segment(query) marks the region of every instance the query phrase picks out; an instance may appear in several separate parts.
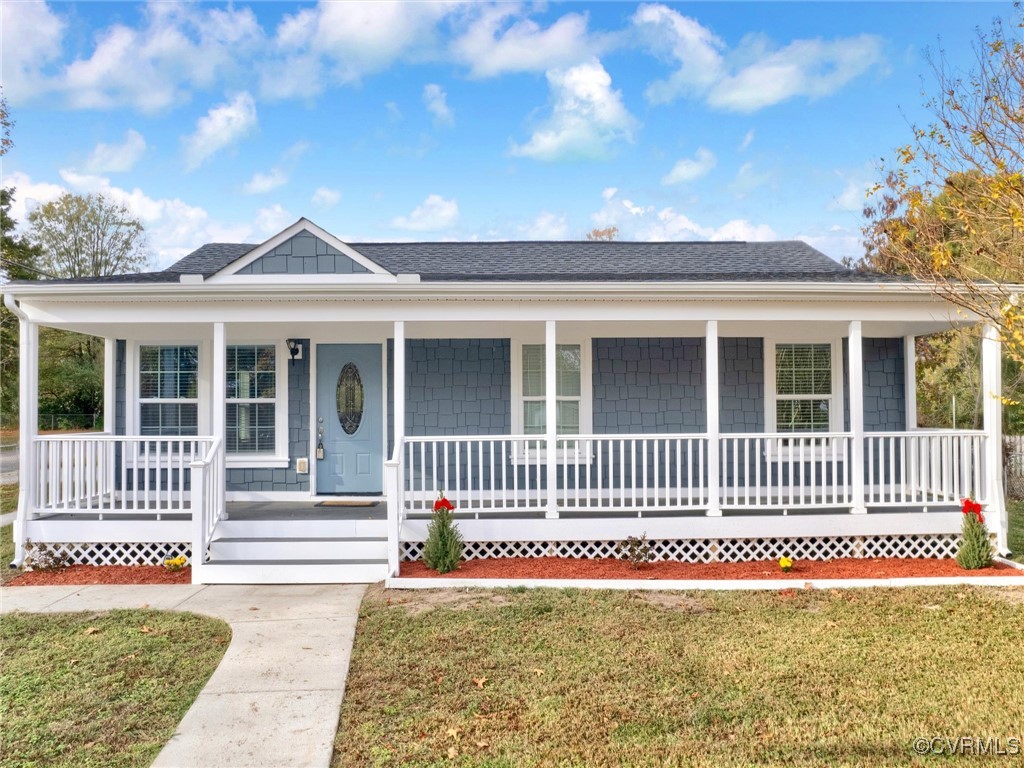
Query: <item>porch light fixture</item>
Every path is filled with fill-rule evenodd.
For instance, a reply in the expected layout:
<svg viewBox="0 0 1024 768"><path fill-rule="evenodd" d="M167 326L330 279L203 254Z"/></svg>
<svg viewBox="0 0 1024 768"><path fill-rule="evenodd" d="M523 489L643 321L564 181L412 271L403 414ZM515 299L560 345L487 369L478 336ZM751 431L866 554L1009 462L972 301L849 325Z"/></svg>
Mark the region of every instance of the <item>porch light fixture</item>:
<svg viewBox="0 0 1024 768"><path fill-rule="evenodd" d="M295 360L300 358L302 350L302 346L296 339L286 339L286 345L289 351L291 364L294 365Z"/></svg>

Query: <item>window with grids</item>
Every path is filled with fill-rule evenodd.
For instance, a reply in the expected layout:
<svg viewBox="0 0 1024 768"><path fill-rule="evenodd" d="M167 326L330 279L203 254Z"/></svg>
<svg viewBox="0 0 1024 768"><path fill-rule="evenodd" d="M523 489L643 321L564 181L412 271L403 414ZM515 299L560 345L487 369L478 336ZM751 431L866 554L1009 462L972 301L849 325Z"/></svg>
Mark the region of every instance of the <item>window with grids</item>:
<svg viewBox="0 0 1024 768"><path fill-rule="evenodd" d="M233 345L227 347L226 382L226 452L231 453L274 453L276 444L276 405L277 393L276 346L257 344L253 345Z"/></svg>
<svg viewBox="0 0 1024 768"><path fill-rule="evenodd" d="M779 432L827 432L830 428L833 403L832 370L832 348L830 344L804 344L777 344L775 348L776 362L776 427Z"/></svg>
<svg viewBox="0 0 1024 768"><path fill-rule="evenodd" d="M140 434L160 436L192 436L198 434L198 346L145 346L139 347L139 376Z"/></svg>
<svg viewBox="0 0 1024 768"><path fill-rule="evenodd" d="M577 344L557 344L556 349L556 403L557 410L556 431L560 434L579 434L582 393L582 367L581 346ZM544 434L546 430L546 408L545 399L546 381L545 344L525 344L522 349L522 407L524 434Z"/></svg>

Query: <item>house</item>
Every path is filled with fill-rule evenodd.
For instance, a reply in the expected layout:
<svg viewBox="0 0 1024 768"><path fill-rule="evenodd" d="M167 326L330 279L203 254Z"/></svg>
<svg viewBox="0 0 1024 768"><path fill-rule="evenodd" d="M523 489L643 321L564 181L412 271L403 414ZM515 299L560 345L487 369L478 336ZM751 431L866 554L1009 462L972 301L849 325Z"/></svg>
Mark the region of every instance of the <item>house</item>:
<svg viewBox="0 0 1024 768"><path fill-rule="evenodd" d="M1006 513L1001 489L1000 342L995 329L983 326L984 430L920 430L915 407L915 338L960 325L979 325L914 281L850 271L802 242L575 242L345 243L304 218L262 244L207 244L164 271L97 279L10 284L4 301L21 320L21 486L15 535L20 559L25 539L62 545L76 561L99 563L157 562L189 553L197 582L378 581L421 552L432 503L441 490L455 503L468 557L520 555L607 556L627 536L647 534L657 557L700 561L848 556L949 556L957 546L962 496L983 501L1000 550L1006 551ZM38 329L43 325L105 338L105 433L36 435Z"/></svg>

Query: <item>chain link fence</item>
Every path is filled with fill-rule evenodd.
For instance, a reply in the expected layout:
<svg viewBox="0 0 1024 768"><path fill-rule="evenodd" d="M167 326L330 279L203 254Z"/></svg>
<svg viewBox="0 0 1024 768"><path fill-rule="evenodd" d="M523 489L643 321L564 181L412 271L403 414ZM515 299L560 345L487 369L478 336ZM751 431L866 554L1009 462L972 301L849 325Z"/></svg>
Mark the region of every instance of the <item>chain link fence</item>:
<svg viewBox="0 0 1024 768"><path fill-rule="evenodd" d="M1024 499L1024 435L1004 436L1004 484L1006 497L1014 499Z"/></svg>
<svg viewBox="0 0 1024 768"><path fill-rule="evenodd" d="M39 414L39 421L38 428L39 432L50 431L86 430L97 431L103 428L102 413L90 414L60 413L58 414Z"/></svg>

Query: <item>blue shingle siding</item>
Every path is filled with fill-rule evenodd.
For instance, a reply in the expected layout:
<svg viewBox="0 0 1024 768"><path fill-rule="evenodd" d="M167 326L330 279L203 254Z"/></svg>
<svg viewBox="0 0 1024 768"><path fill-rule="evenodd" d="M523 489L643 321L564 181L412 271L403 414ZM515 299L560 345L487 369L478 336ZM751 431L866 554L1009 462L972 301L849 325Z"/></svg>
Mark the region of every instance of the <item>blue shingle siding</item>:
<svg viewBox="0 0 1024 768"><path fill-rule="evenodd" d="M270 252L238 271L239 275L268 274L342 274L369 273L368 269L322 240L307 232L302 232L291 238Z"/></svg>
<svg viewBox="0 0 1024 768"><path fill-rule="evenodd" d="M901 431L905 429L906 419L905 385L906 375L903 342L902 338L864 338L863 343L863 379L864 427L866 432L879 431ZM843 357L844 401L844 428L850 430L849 399L849 354L848 339L844 339L842 347Z"/></svg>
<svg viewBox="0 0 1024 768"><path fill-rule="evenodd" d="M288 367L288 424L276 427L288 429L289 463L288 468L259 469L233 468L226 470L228 490L256 492L277 491L290 491L309 492L309 474L299 475L295 470L297 457L309 457L310 433L310 344L308 339L296 339L303 347L303 358L292 362L286 358L277 362Z"/></svg>
<svg viewBox="0 0 1024 768"><path fill-rule="evenodd" d="M727 433L764 432L765 417L764 342L762 338L721 338L720 343L719 399L720 405L720 432Z"/></svg>

